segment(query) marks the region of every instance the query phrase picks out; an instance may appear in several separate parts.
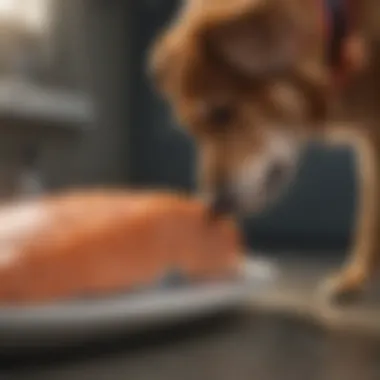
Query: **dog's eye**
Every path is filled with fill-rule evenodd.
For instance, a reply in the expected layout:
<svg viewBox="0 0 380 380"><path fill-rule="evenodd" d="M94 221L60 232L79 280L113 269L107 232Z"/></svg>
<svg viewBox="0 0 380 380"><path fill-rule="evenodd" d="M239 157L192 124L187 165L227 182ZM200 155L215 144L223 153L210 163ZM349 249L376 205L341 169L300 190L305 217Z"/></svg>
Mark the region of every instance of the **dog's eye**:
<svg viewBox="0 0 380 380"><path fill-rule="evenodd" d="M228 106L217 106L210 110L209 116L209 120L210 124L214 126L216 129L221 128L221 130L226 126L230 124L232 121L234 117L234 111L232 107Z"/></svg>

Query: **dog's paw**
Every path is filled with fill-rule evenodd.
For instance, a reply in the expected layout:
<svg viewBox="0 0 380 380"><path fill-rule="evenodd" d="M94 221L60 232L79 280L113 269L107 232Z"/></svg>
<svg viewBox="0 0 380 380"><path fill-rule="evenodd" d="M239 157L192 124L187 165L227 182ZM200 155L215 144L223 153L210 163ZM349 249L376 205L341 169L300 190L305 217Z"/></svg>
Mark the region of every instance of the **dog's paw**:
<svg viewBox="0 0 380 380"><path fill-rule="evenodd" d="M319 295L323 301L334 304L346 304L351 303L357 301L360 296L363 292L365 283L362 276L349 272L345 272L330 277L324 280L319 287L318 292Z"/></svg>

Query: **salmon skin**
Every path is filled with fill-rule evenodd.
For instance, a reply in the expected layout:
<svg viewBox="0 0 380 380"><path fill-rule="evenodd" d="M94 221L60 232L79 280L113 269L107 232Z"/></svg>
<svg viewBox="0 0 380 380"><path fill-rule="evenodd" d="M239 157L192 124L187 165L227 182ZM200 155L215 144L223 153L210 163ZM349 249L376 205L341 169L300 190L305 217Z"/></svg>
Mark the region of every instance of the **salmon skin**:
<svg viewBox="0 0 380 380"><path fill-rule="evenodd" d="M209 223L207 207L200 200L174 193L103 190L91 191L79 191L48 197L33 201L10 205L0 210L0 304L19 304L54 301L89 296L102 296L147 287L165 278L174 285L182 281L201 281L225 278L237 274L241 256L241 241L237 226L233 220L224 216L213 223ZM174 267L175 276L167 277Z"/></svg>

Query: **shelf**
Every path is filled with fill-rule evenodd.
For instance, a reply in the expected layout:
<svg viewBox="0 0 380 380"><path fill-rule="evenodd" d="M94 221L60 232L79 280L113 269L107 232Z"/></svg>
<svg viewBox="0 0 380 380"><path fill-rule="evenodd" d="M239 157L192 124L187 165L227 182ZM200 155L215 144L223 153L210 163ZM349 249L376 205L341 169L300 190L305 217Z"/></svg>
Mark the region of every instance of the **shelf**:
<svg viewBox="0 0 380 380"><path fill-rule="evenodd" d="M0 133L30 133L37 134L42 133L47 136L70 132L83 132L91 128L94 118L91 102L82 94L49 87L44 87L18 81L11 80L5 81L0 81Z"/></svg>

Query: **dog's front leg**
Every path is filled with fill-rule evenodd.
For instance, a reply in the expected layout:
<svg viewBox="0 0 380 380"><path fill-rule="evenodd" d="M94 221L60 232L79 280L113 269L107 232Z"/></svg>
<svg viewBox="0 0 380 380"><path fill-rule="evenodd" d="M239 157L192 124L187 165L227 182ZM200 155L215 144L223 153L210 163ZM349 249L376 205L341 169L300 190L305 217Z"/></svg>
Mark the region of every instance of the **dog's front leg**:
<svg viewBox="0 0 380 380"><path fill-rule="evenodd" d="M349 299L353 296L362 292L375 272L380 251L380 197L379 190L380 168L380 152L376 144L378 139L370 133L359 133L350 134L350 141L355 149L356 155L356 169L358 185L356 228L354 234L353 245L351 253L343 267L338 273L324 281L322 285L322 294L330 300L337 301L341 301Z"/></svg>

